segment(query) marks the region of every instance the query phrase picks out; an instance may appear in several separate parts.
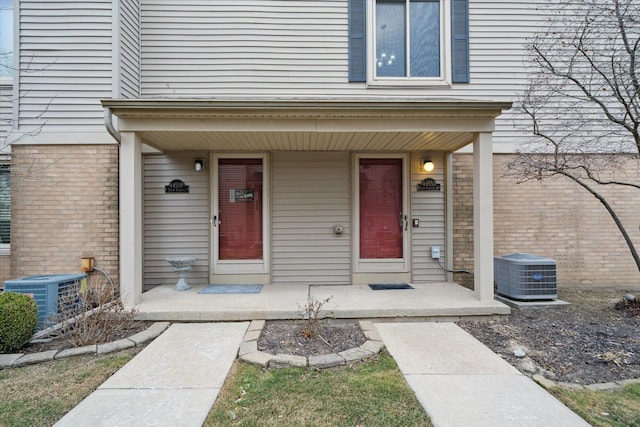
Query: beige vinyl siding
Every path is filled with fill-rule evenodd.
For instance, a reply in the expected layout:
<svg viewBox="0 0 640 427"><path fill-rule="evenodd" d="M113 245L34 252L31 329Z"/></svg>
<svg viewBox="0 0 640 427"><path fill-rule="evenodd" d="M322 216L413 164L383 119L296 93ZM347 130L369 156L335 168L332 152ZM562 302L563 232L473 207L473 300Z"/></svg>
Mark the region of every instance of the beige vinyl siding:
<svg viewBox="0 0 640 427"><path fill-rule="evenodd" d="M341 97L468 97L474 99L512 101L524 82L523 43L538 28L544 25L544 11L538 11L532 2L519 1L506 3L499 1L470 2L470 45L471 83L436 87L368 87L363 83L348 83L348 0L315 1L311 0L284 1L280 0L238 0L231 3L220 0L187 0L177 3L171 0L141 0L142 36L142 97L256 96ZM496 145L508 144L521 134L513 128L513 115L508 113L497 119Z"/></svg>
<svg viewBox="0 0 640 427"><path fill-rule="evenodd" d="M175 152L164 155L149 155L144 157L144 260L143 277L145 290L154 285L177 283L177 276L165 259L172 256L194 256L199 258L188 276L188 281L192 284L208 284L209 270L210 225L209 220L209 176L206 170L198 173L194 169L194 159L199 158L206 158L207 153L187 152ZM165 193L165 186L175 179L180 179L189 186L190 193Z"/></svg>
<svg viewBox="0 0 640 427"><path fill-rule="evenodd" d="M351 282L350 271L350 186L349 171L350 157L349 153L310 152L306 153L295 152L272 154L272 283L328 284L347 284ZM334 225L344 225L344 235L337 237L333 232Z"/></svg>
<svg viewBox="0 0 640 427"><path fill-rule="evenodd" d="M444 165L442 153L430 153L422 155L414 152L411 156L411 184L410 188L411 200L411 216L410 223L411 231L412 281L416 283L439 281L446 281L445 274L431 258L430 246L440 246L441 252L441 263L445 266L445 198ZM417 184L428 177L435 179L441 186L441 191L417 191ZM435 165L435 170L428 174L420 171L421 161L424 157L433 161ZM411 227L413 219L419 219L419 228Z"/></svg>
<svg viewBox="0 0 640 427"><path fill-rule="evenodd" d="M21 0L19 12L20 30L19 34L20 52L19 64L20 94L20 117L22 125L46 123L47 131L53 131L55 127L86 126L104 128L103 110L99 102L99 98L110 98L112 94L112 0L72 1L37 1Z"/></svg>
<svg viewBox="0 0 640 427"><path fill-rule="evenodd" d="M186 0L179 3L169 0L142 0L142 79L144 97L167 96L235 95L356 96L469 96L481 99L511 99L523 76L522 45L528 35L542 24L530 2L512 2L507 9L502 1L471 2L470 19L472 83L450 87L367 87L362 83L348 83L348 0L315 1L311 0L284 1L280 0L238 0L232 3L221 1Z"/></svg>
<svg viewBox="0 0 640 427"><path fill-rule="evenodd" d="M280 90L284 88L290 93L302 90L302 94L322 83L331 87L346 86L347 21L345 0L311 0L294 1L272 0L237 0L233 2L193 0L177 2L170 0L142 0L142 52L143 96L234 94L254 94L258 91Z"/></svg>
<svg viewBox="0 0 640 427"><path fill-rule="evenodd" d="M139 2L132 0L121 0L120 6L120 96L124 98L138 98L140 95L140 19Z"/></svg>

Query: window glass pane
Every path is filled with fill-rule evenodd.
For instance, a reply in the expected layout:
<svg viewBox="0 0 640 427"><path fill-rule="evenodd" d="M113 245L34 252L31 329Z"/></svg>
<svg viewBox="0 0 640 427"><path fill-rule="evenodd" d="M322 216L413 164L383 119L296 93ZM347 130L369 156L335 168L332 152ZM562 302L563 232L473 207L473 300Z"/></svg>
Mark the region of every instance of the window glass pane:
<svg viewBox="0 0 640 427"><path fill-rule="evenodd" d="M410 77L440 77L440 8L439 1L412 1L410 3Z"/></svg>
<svg viewBox="0 0 640 427"><path fill-rule="evenodd" d="M0 165L0 244L10 244L10 205L11 201L10 194L10 170L9 165Z"/></svg>
<svg viewBox="0 0 640 427"><path fill-rule="evenodd" d="M13 0L0 0L0 77L8 77L12 76L13 56L12 52L13 48Z"/></svg>
<svg viewBox="0 0 640 427"><path fill-rule="evenodd" d="M406 77L405 64L405 7L404 2L390 1L378 1L376 4L376 75L384 77Z"/></svg>

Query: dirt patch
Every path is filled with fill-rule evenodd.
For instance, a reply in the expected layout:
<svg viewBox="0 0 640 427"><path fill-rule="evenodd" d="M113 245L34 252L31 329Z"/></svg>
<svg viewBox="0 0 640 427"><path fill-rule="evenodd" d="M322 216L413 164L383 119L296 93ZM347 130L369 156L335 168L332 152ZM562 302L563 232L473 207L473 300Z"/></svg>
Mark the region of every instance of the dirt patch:
<svg viewBox="0 0 640 427"><path fill-rule="evenodd" d="M473 322L465 321L458 324L510 363L527 374L540 374L557 381L584 384L590 384L615 381L640 377L640 319L636 304L619 303L627 292L620 291L561 291L559 298L572 304L561 306L529 307L514 309L508 319L497 321ZM513 355L516 350L524 351L524 358Z"/></svg>
<svg viewBox="0 0 640 427"><path fill-rule="evenodd" d="M267 322L258 341L258 350L272 354L288 354L300 356L322 355L341 352L351 348L358 347L367 340L357 322L332 323L325 319L321 324L315 337L305 337L303 331L303 325L299 323Z"/></svg>

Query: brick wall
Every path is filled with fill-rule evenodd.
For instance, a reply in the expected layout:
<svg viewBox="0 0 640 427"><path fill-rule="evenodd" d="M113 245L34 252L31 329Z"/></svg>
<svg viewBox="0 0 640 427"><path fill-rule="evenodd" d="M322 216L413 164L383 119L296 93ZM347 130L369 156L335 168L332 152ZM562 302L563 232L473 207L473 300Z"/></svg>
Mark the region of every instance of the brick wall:
<svg viewBox="0 0 640 427"><path fill-rule="evenodd" d="M0 287L2 287L2 283L7 280L8 280L15 278L11 275L10 262L10 257L8 256L0 256Z"/></svg>
<svg viewBox="0 0 640 427"><path fill-rule="evenodd" d="M513 155L495 154L494 159L494 255L501 255L516 252L524 252L555 259L557 263L558 285L564 287L640 287L640 276L626 244L610 216L597 199L570 181L560 177L549 180L516 184L513 179L504 177L504 165ZM472 155L461 154L453 156L454 192L454 268L473 269L472 164ZM621 218L636 245L640 250L640 191L610 187L602 191ZM470 285L471 279L457 274L456 279Z"/></svg>
<svg viewBox="0 0 640 427"><path fill-rule="evenodd" d="M118 206L118 145L14 145L12 149L12 197L11 274L14 278L28 275L47 274L78 273L80 269L80 259L84 256L96 257L95 265L107 272L117 284L119 275Z"/></svg>

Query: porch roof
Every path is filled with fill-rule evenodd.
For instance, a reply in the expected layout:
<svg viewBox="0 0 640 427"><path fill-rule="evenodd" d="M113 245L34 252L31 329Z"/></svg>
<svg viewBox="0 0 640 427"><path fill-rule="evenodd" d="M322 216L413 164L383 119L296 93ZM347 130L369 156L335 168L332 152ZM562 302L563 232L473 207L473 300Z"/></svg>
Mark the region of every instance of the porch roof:
<svg viewBox="0 0 640 427"><path fill-rule="evenodd" d="M272 151L302 150L307 151L455 151L473 142L478 132L493 132L495 118L511 106L511 102L450 99L332 99L106 99L101 102L105 110L105 121L108 129L119 141L119 132L136 132L144 143L159 150ZM112 115L118 116L118 131L111 125Z"/></svg>

